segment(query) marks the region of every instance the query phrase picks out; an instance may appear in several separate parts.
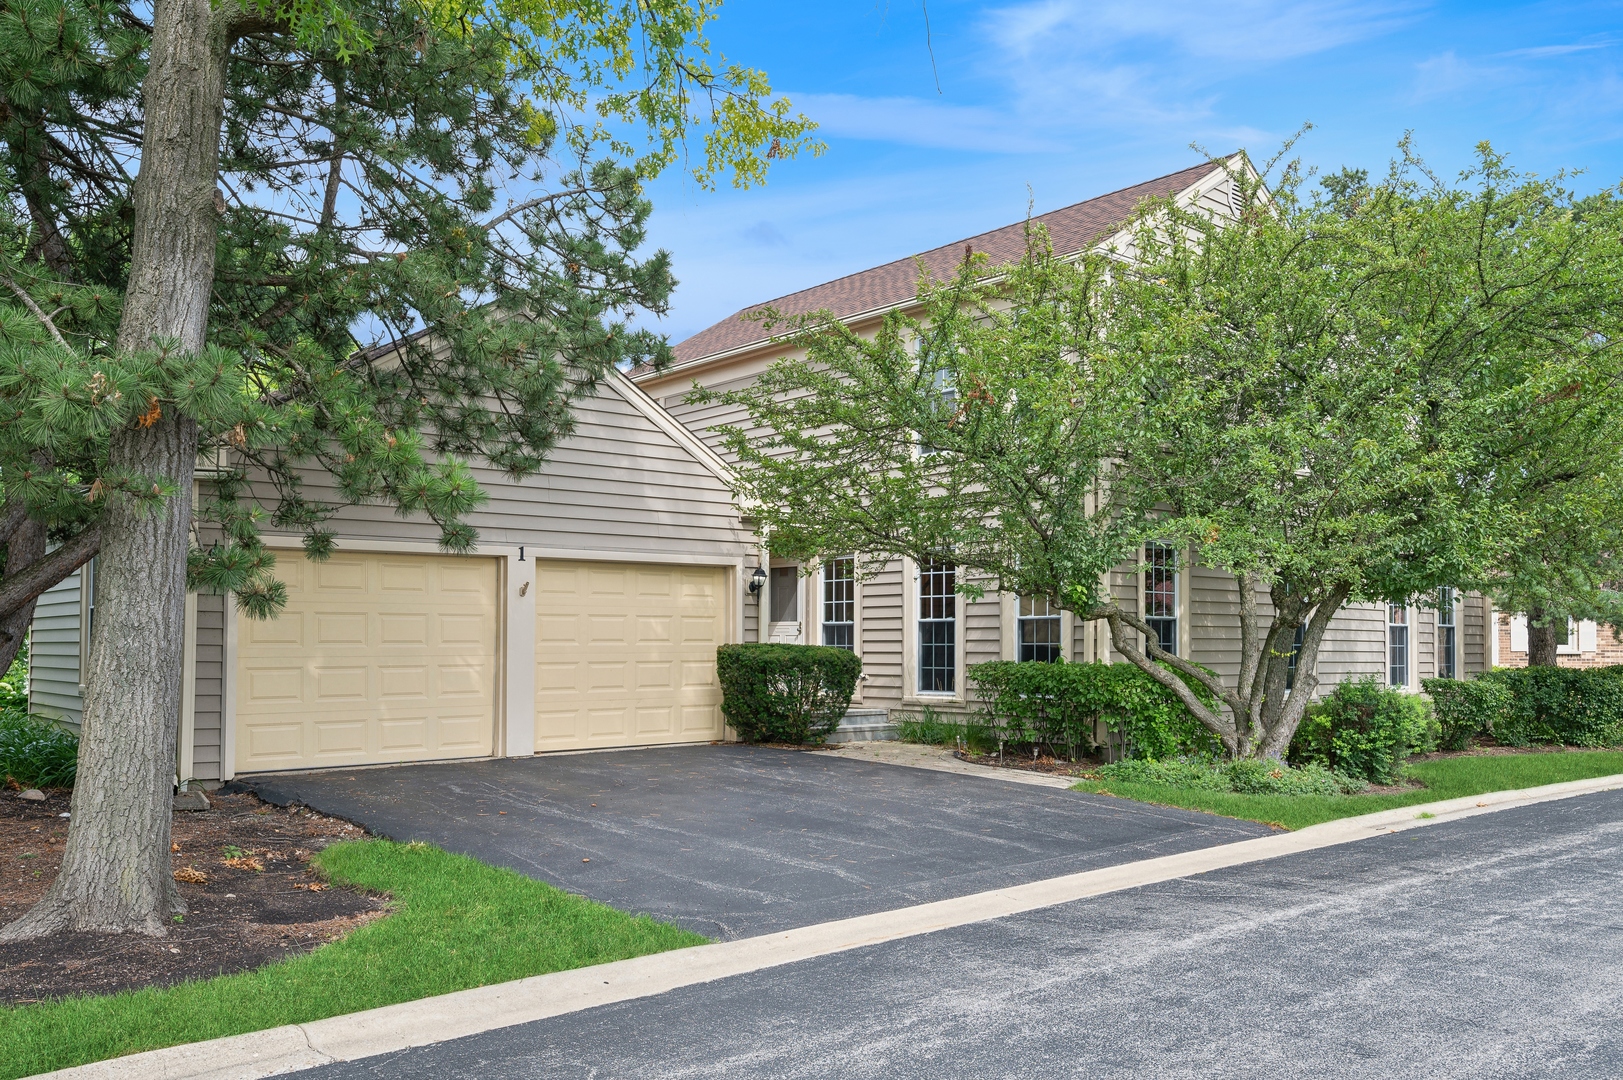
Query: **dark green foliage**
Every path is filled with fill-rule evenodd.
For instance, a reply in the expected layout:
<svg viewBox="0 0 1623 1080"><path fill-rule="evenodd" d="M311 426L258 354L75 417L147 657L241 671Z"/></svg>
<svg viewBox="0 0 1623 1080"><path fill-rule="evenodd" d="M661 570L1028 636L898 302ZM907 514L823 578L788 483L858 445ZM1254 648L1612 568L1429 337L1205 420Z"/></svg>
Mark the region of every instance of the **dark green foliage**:
<svg viewBox="0 0 1623 1080"><path fill-rule="evenodd" d="M1506 686L1510 698L1504 716L1493 725L1494 739L1507 745L1554 744L1593 747L1623 746L1623 665L1592 669L1573 669L1543 666L1518 669L1497 669L1482 680Z"/></svg>
<svg viewBox="0 0 1623 1080"><path fill-rule="evenodd" d="M26 686L27 670L27 654L25 647L0 683L0 781L13 781L26 787L72 787L76 770L78 737L47 718L29 715Z"/></svg>
<svg viewBox="0 0 1623 1080"><path fill-rule="evenodd" d="M820 742L836 728L850 705L862 661L851 651L835 647L780 644L741 644L720 646L717 651L718 678L723 692L722 710L727 721L744 741L800 744Z"/></svg>
<svg viewBox="0 0 1623 1080"><path fill-rule="evenodd" d="M1464 750L1474 736L1496 733L1503 726L1511 703L1510 689L1502 680L1487 678L1469 680L1433 678L1422 680L1422 687L1432 699L1439 730L1438 749L1448 751Z"/></svg>
<svg viewBox="0 0 1623 1080"><path fill-rule="evenodd" d="M1334 772L1315 762L1295 768L1281 761L1262 759L1217 760L1209 758L1178 758L1162 761L1130 759L1103 766L1096 772L1099 778L1109 781L1161 784L1177 788L1247 794L1336 796L1362 792L1367 786L1367 782Z"/></svg>
<svg viewBox="0 0 1623 1080"><path fill-rule="evenodd" d="M1318 764L1339 773L1381 784L1397 782L1402 764L1412 753L1430 750L1436 743L1435 723L1429 704L1423 698L1381 685L1374 677L1341 682L1331 694L1309 708L1290 745L1290 760L1298 764Z"/></svg>
<svg viewBox="0 0 1623 1080"><path fill-rule="evenodd" d="M994 752L998 746L997 735L984 721L983 717L972 714L944 714L926 705L918 714L892 713L892 718L897 725L899 741L936 746L962 746L972 752Z"/></svg>
<svg viewBox="0 0 1623 1080"><path fill-rule="evenodd" d="M968 678L984 705L985 723L1002 743L1040 744L1072 753L1093 746L1095 720L1103 720L1109 731L1120 737L1126 755L1156 760L1186 753L1215 753L1219 748L1215 738L1172 693L1136 667L1126 664L1056 662L1047 664L1000 661L972 666ZM1190 682L1199 696L1208 697L1204 689Z"/></svg>

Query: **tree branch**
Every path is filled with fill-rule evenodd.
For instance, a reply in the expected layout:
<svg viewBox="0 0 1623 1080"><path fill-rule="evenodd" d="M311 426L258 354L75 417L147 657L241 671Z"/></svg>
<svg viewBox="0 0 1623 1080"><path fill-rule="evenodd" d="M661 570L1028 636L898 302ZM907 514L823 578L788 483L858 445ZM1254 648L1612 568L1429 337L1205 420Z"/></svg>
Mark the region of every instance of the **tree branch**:
<svg viewBox="0 0 1623 1080"><path fill-rule="evenodd" d="M61 335L53 321L37 304L28 293L19 286L11 277L0 275L0 280L13 291L24 304L48 330L53 338L62 348L71 350L71 348Z"/></svg>
<svg viewBox="0 0 1623 1080"><path fill-rule="evenodd" d="M8 573L0 584L0 619L5 619L38 599L43 592L59 583L97 554L101 541L101 527L95 524L14 575Z"/></svg>

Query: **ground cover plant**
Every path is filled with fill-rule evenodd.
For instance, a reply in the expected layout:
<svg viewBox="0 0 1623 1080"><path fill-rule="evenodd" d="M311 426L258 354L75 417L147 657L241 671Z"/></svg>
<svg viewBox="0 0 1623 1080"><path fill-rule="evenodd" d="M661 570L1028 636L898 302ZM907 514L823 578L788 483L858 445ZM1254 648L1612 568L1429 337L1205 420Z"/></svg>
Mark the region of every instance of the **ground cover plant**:
<svg viewBox="0 0 1623 1080"><path fill-rule="evenodd" d="M1340 795L1318 794L1291 795L1242 793L1136 779L1101 779L1080 781L1073 789L1263 822L1291 830L1352 816L1453 798L1623 773L1623 751L1552 751L1515 753L1480 753L1410 762L1404 777L1423 786L1405 790Z"/></svg>
<svg viewBox="0 0 1623 1080"><path fill-rule="evenodd" d="M0 784L13 784L23 788L72 787L76 768L78 737L45 717L29 716L27 688L27 651L23 647L0 683Z"/></svg>
<svg viewBox="0 0 1623 1080"><path fill-rule="evenodd" d="M175 986L107 996L73 998L0 1011L0 1080L5 1080L140 1051L306 1021L549 972L570 969L704 943L703 937L644 916L632 916L521 875L427 845L367 840L334 844L313 860L337 884L392 895L395 912L309 954L251 972Z"/></svg>

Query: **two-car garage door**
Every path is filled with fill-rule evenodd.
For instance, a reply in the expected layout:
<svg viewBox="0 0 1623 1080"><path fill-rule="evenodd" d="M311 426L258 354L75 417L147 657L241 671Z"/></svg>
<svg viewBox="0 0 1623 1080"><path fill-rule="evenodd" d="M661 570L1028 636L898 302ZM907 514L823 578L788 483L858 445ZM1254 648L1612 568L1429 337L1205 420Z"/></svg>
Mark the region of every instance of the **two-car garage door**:
<svg viewBox="0 0 1623 1080"><path fill-rule="evenodd" d="M239 620L234 678L236 771L247 772L484 756L495 752L502 618L496 560L486 557L339 553L321 563L283 554L276 573L288 585L288 604L278 619ZM724 571L717 568L535 560L533 567L536 609L535 696L536 749L557 750L700 741L722 737L714 648L725 639Z"/></svg>

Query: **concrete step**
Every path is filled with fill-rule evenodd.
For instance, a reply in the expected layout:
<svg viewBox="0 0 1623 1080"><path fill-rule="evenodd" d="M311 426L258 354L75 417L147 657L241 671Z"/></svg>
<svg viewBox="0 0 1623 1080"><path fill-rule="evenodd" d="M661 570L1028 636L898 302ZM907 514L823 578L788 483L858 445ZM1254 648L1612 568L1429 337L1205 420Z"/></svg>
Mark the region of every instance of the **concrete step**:
<svg viewBox="0 0 1623 1080"><path fill-rule="evenodd" d="M839 726L824 742L831 744L856 742L891 741L898 739L897 725L889 721L887 709L852 709L846 713Z"/></svg>

